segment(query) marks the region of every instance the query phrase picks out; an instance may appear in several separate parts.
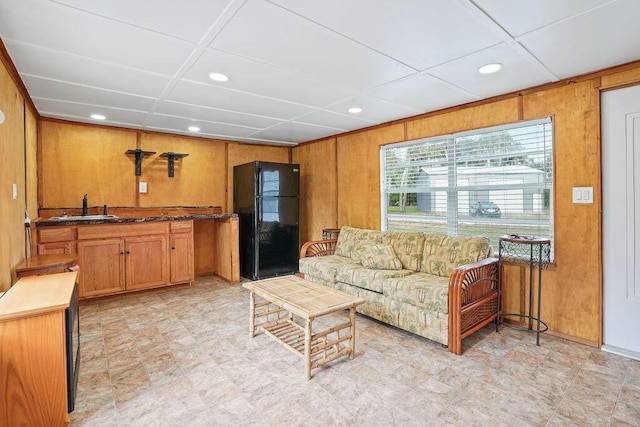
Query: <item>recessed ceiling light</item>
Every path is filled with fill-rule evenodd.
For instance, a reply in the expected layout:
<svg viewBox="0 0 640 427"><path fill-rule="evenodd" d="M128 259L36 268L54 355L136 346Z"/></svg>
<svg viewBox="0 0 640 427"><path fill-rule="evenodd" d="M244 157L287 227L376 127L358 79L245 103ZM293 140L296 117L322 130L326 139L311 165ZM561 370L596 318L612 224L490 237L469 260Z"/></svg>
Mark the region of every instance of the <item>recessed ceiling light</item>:
<svg viewBox="0 0 640 427"><path fill-rule="evenodd" d="M362 112L362 108L358 107L352 107L348 109L348 112L353 114L357 114Z"/></svg>
<svg viewBox="0 0 640 427"><path fill-rule="evenodd" d="M105 120L106 118L107 117L101 114L91 114L90 117L95 120Z"/></svg>
<svg viewBox="0 0 640 427"><path fill-rule="evenodd" d="M498 63L492 63L481 66L478 70L479 72L483 74L487 74L494 73L498 71L502 68L502 64Z"/></svg>
<svg viewBox="0 0 640 427"><path fill-rule="evenodd" d="M215 72L209 74L209 78L215 81L220 82L225 82L229 80L229 78L227 75L220 73L215 73Z"/></svg>
<svg viewBox="0 0 640 427"><path fill-rule="evenodd" d="M200 128L196 126L189 126L188 129L189 131L194 132L199 132L200 130Z"/></svg>

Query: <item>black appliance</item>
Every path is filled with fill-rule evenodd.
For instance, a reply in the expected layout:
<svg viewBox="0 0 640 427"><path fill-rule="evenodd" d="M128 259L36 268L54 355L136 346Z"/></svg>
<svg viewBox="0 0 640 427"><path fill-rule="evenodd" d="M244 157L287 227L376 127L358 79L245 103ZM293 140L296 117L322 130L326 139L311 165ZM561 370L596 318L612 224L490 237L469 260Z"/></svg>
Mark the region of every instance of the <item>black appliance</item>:
<svg viewBox="0 0 640 427"><path fill-rule="evenodd" d="M69 306L65 311L66 335L67 393L68 413L73 412L75 405L75 401L77 389L80 359L80 336L79 313L79 294L78 285L76 282L72 295Z"/></svg>
<svg viewBox="0 0 640 427"><path fill-rule="evenodd" d="M298 271L299 247L299 164L292 164L256 161L234 167L234 211L239 217L239 229L240 273L243 277L254 280L280 275L293 274Z"/></svg>

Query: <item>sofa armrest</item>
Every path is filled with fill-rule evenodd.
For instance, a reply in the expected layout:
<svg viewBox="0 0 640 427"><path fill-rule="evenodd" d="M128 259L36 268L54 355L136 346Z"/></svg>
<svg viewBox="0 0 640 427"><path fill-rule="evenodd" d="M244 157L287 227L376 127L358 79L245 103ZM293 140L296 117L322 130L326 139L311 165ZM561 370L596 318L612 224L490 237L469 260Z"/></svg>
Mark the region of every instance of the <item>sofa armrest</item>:
<svg viewBox="0 0 640 427"><path fill-rule="evenodd" d="M480 261L458 267L450 276L448 300L448 314L449 318L448 343L449 351L459 355L462 351L462 339L481 328L495 319L498 307L498 274L499 264L497 258L487 258Z"/></svg>
<svg viewBox="0 0 640 427"><path fill-rule="evenodd" d="M334 254L336 245L337 239L328 239L326 240L310 241L303 244L300 251L300 258L319 256L330 255Z"/></svg>

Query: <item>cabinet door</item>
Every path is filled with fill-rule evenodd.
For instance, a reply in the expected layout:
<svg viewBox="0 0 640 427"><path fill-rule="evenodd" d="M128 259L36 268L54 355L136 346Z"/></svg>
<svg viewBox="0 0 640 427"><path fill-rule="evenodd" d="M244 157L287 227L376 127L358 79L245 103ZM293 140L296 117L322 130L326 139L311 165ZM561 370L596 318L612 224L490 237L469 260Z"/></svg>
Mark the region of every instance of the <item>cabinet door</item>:
<svg viewBox="0 0 640 427"><path fill-rule="evenodd" d="M135 237L127 238L125 241L126 254L125 258L126 268L126 289L141 289L159 286L169 283L166 236L164 235L158 235L156 236Z"/></svg>
<svg viewBox="0 0 640 427"><path fill-rule="evenodd" d="M80 266L79 273L80 297L104 295L117 292L124 290L124 241L121 239L108 239L104 240L84 241L78 243L79 261Z"/></svg>
<svg viewBox="0 0 640 427"><path fill-rule="evenodd" d="M170 255L171 265L171 283L177 283L190 282L194 280L193 242L193 237L192 233L178 233L170 235L170 247L171 251Z"/></svg>

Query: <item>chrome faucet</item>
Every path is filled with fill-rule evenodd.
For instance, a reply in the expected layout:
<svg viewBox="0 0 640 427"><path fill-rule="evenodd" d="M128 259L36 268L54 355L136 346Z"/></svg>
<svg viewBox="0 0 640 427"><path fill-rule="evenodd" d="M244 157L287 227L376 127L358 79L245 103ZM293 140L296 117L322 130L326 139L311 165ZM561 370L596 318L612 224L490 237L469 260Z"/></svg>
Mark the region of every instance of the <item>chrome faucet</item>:
<svg viewBox="0 0 640 427"><path fill-rule="evenodd" d="M86 193L83 198L82 215L84 216L88 215L88 197Z"/></svg>

